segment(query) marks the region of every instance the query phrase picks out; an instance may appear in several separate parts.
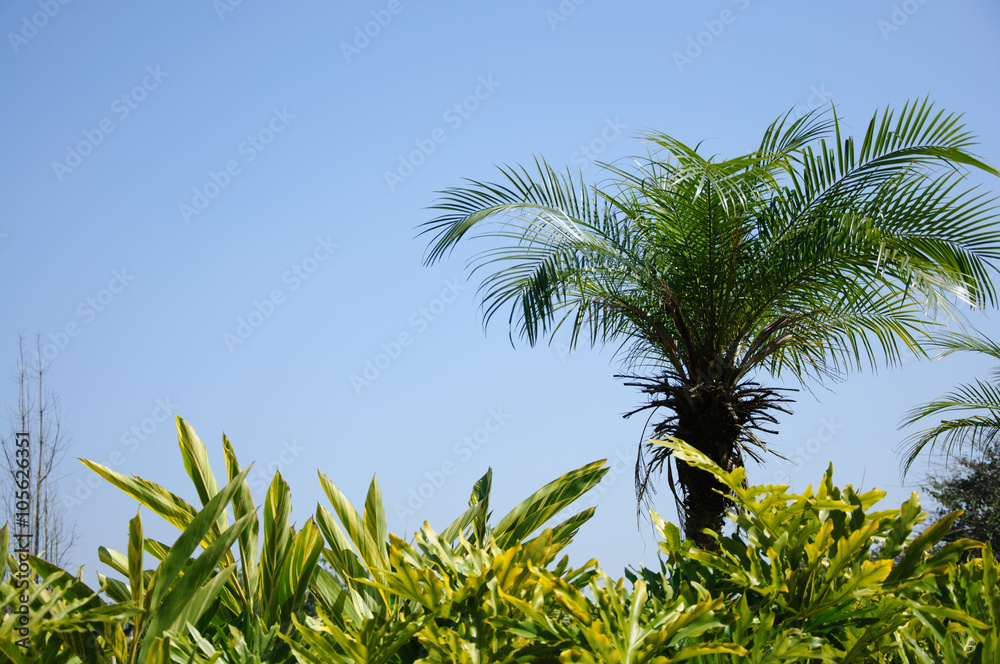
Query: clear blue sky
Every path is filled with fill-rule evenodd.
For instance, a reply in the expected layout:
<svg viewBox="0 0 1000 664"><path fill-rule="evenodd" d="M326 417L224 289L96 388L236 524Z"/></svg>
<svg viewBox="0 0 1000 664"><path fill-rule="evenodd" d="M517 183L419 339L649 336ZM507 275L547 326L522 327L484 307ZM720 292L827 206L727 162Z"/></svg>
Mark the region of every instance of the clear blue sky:
<svg viewBox="0 0 1000 664"><path fill-rule="evenodd" d="M0 8L0 116L4 133L0 170L0 267L3 277L0 365L14 366L18 331L41 332L50 346L50 387L61 395L72 443L63 486L81 537L72 557L93 580L99 544L123 551L136 503L106 484L86 494L82 456L162 484L197 502L181 463L169 409L190 421L208 446L215 471L222 475L221 436L228 434L242 462L279 468L291 485L298 525L323 501L315 470L322 469L359 506L373 473L379 477L393 530L410 535L425 518L440 529L464 508L472 483L492 465L496 516L548 480L597 458L617 460L616 471L597 497L598 514L581 532L573 555L599 558L610 573L656 557L653 536L636 528L631 472L644 421L620 417L641 402L639 393L620 384L611 348L565 353L563 345L512 348L500 323L485 331L462 253L430 269L420 265L426 239L414 237L439 189L492 175L494 164L530 161L536 153L597 178L593 159L609 161L645 150L635 135L647 128L662 130L724 156L753 150L762 131L779 113L834 102L848 126L859 132L876 109L928 95L942 108L963 113L987 161L999 166L1000 5L990 0L621 2L453 3L377 0L361 3L92 3L10 0ZM801 463L751 468L751 481L815 482L832 459L838 481L884 488L895 506L915 487L899 485L896 424L907 409L987 370L969 358L864 375L799 394L794 415L783 418L774 448ZM443 480L410 515L397 508L429 478ZM172 530L144 511L151 535L173 538ZM996 315L976 319L984 331L1000 338ZM665 484L656 509L674 519ZM382 365L378 377L363 385L366 362ZM15 384L0 382L0 402L11 403Z"/></svg>

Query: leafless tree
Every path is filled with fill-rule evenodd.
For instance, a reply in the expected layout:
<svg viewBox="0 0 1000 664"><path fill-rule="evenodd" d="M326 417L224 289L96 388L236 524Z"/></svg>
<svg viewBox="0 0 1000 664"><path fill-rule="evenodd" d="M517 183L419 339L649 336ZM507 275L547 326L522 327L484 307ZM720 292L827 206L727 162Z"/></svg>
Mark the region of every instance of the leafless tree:
<svg viewBox="0 0 1000 664"><path fill-rule="evenodd" d="M47 387L47 367L41 355L41 336L36 336L36 362L30 363L27 355L23 333L18 340L18 361L11 374L18 387L16 406L7 406L7 417L10 428L10 436L1 439L6 473L2 474L3 517L14 531L25 530L16 526L16 515L22 511L16 509L14 497L16 469L15 438L18 433L28 433L30 444L30 467L28 488L30 509L28 531L32 534L30 548L32 554L63 567L77 537L74 526L67 522L64 508L56 499L59 466L69 445L69 440L62 430L62 414L58 396Z"/></svg>

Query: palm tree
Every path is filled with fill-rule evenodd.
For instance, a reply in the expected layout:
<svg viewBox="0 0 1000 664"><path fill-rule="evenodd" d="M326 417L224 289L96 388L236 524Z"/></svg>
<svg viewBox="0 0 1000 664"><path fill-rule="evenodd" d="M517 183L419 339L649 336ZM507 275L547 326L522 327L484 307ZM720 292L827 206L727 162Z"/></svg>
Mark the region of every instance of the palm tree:
<svg viewBox="0 0 1000 664"><path fill-rule="evenodd" d="M769 126L758 149L744 156L717 161L663 133L645 134L654 150L625 168L606 164L607 184L587 187L536 158L534 168L501 166L499 182L468 181L466 186L446 190L433 208L442 214L422 226L433 235L424 261L430 265L449 253L472 229L494 242L470 260L471 270L490 269L480 288L486 322L509 305L512 341L515 332L532 344L568 323L571 348L583 337L593 344L618 343L630 378L648 395L648 403L635 411L664 409L666 416L651 429L654 436L679 436L728 471L744 465L747 457L760 461L767 448L760 437L787 401L780 389L760 385L753 376L790 374L801 381L837 376L863 366L897 362L903 347L922 354L920 340L936 319L960 316L959 300L977 307L995 302L991 261L1000 257L1000 231L993 225L994 201L961 181L969 169L1000 174L967 150L975 142L956 116L937 111L926 101L905 106L898 116L889 109L874 115L861 142L843 136L833 108L793 120L787 115ZM712 543L704 529L721 530L729 501L713 476L679 463L671 470L666 448L640 444L636 467L636 489L640 509L654 490L651 480L666 464L685 534L703 546Z"/></svg>
<svg viewBox="0 0 1000 664"><path fill-rule="evenodd" d="M903 475L907 473L919 455L925 450L932 451L939 444L943 445L945 455L951 457L961 455L964 445L985 454L993 448L1000 449L1000 365L991 374L992 383L977 379L974 383L960 385L942 397L918 406L907 413L900 428L912 425L922 420L947 413L973 413L953 419L943 420L936 425L913 433L904 442ZM941 349L941 357L957 352L975 352L1000 361L1000 345L984 337L958 333L949 333L935 339L927 345Z"/></svg>

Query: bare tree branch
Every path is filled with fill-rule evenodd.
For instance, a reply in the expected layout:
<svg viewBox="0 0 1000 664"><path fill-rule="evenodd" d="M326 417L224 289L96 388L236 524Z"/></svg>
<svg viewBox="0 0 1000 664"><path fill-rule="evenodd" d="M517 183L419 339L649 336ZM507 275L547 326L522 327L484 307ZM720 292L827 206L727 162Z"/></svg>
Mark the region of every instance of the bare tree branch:
<svg viewBox="0 0 1000 664"><path fill-rule="evenodd" d="M0 439L6 471L0 476L3 501L3 515L8 523L14 523L18 513L24 511L15 509L14 493L15 465L15 441L17 433L29 433L32 466L29 483L32 533L31 553L62 567L66 566L68 554L77 539L75 527L67 522L65 511L56 498L59 465L68 450L69 439L64 435L60 402L57 395L47 388L47 371L41 355L41 335L36 336L37 361L30 364L26 355L25 339L22 333L18 340L18 362L11 372L11 377L18 385L17 405L6 409L11 436Z"/></svg>

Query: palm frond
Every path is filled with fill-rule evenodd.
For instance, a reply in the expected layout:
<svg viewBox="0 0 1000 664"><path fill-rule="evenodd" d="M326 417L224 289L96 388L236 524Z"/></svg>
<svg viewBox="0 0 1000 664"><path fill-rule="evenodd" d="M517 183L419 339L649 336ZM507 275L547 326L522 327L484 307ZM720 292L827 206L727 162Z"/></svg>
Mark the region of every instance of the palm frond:
<svg viewBox="0 0 1000 664"><path fill-rule="evenodd" d="M975 383L962 385L940 398L918 406L906 413L901 428L912 425L921 420L949 413L972 411L978 414L940 421L937 425L916 432L907 438L901 446L904 450L903 475L908 471L921 453L941 447L947 456L960 455L966 447L972 450L982 450L989 446L1000 444L1000 386L976 380Z"/></svg>

